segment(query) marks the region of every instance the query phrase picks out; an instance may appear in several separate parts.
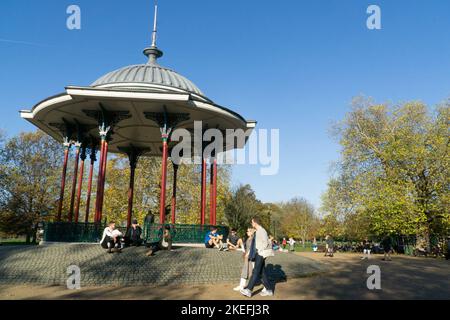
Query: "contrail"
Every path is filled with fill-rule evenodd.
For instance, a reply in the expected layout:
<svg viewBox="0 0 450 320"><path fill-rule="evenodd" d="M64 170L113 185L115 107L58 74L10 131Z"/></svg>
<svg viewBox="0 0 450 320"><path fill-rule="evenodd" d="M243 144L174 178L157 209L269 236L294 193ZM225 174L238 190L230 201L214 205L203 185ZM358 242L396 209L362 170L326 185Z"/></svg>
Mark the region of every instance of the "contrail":
<svg viewBox="0 0 450 320"><path fill-rule="evenodd" d="M10 43L19 44L35 46L46 47L50 47L51 45L46 44L38 43L23 41L13 40L0 38L0 42Z"/></svg>

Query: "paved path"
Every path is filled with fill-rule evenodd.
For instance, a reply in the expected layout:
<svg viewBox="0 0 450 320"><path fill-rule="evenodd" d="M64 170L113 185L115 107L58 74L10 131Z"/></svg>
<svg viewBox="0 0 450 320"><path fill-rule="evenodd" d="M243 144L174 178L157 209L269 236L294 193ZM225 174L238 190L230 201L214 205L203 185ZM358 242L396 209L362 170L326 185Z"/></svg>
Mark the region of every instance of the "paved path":
<svg viewBox="0 0 450 320"><path fill-rule="evenodd" d="M281 294L285 297L297 297L293 299L363 299L367 300L378 299L443 299L450 300L450 262L443 259L429 258L419 258L402 255L392 255L392 261L382 261L383 255L372 255L371 260L361 260L361 254L337 253L333 258L325 257L321 254L309 252L310 253L297 253L303 257L310 258L325 264L331 271L318 276L309 278L295 279L297 286L287 286ZM381 290L367 290L367 279L370 275L366 271L369 265L378 265L381 273Z"/></svg>
<svg viewBox="0 0 450 320"><path fill-rule="evenodd" d="M146 249L144 247L124 249L121 254L109 254L98 245L78 244L60 244L54 245L30 247L16 246L8 246L0 247L0 285L58 285L65 286L68 277L67 268L71 265L79 265L81 272L81 283L82 287L97 286L126 286L137 285L154 286L188 284L238 283L242 266L242 252L220 252L214 249L180 247L171 252L161 251L150 257L145 256ZM291 253L277 253L275 257L271 257L267 263L271 279L276 282L280 282L290 278L295 278L319 273L327 270L322 263Z"/></svg>

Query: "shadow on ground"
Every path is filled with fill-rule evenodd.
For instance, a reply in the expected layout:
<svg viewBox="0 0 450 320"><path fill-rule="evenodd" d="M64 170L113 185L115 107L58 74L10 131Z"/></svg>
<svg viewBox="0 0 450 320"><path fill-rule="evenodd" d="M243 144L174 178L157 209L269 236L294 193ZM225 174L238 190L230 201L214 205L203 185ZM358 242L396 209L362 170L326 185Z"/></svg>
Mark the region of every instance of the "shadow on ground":
<svg viewBox="0 0 450 320"><path fill-rule="evenodd" d="M81 283L83 287L108 286L154 286L210 284L238 282L242 266L242 253L236 252L221 252L211 249L187 247L180 247L173 251L158 251L151 257L145 256L146 248L142 247L125 248L121 254L107 254L99 245L59 244L45 246L21 248L17 247L0 247L0 285L23 284L50 285L58 285L65 286L68 278L67 268L72 265L78 266L81 271ZM275 282L286 281L287 278L294 278L324 271L323 265L310 259L291 254L282 253L268 259L268 269L270 278Z"/></svg>

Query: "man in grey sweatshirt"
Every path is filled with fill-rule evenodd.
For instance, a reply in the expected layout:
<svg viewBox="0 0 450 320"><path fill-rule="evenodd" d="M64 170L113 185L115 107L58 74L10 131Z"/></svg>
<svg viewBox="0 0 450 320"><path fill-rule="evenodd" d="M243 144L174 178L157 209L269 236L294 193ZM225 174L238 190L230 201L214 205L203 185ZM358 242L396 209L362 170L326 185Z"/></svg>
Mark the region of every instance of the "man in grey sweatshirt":
<svg viewBox="0 0 450 320"><path fill-rule="evenodd" d="M255 262L253 270L252 275L246 288L240 290L241 294L242 294L248 297L252 297L252 291L257 282L258 283L261 279L264 286L264 288L261 292L262 296L273 296L273 290L272 285L269 280L267 274L265 266L265 259L270 256L274 255L272 248L272 244L268 237L266 230L262 227L259 218L252 218L252 225L256 230L252 247L248 258Z"/></svg>

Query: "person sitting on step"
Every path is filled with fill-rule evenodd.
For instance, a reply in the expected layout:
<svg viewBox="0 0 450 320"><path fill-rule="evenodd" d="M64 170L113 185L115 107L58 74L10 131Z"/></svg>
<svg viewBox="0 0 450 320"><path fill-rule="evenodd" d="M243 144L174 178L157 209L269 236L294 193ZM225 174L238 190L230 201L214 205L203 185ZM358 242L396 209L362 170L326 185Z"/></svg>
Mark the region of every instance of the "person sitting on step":
<svg viewBox="0 0 450 320"><path fill-rule="evenodd" d="M170 226L165 226L163 231L160 236L160 240L158 242L150 244L150 249L146 254L147 256L151 256L157 251L161 250L165 250L172 251L172 236L170 232Z"/></svg>
<svg viewBox="0 0 450 320"><path fill-rule="evenodd" d="M234 228L232 228L229 236L227 239L227 245L229 250L240 250L244 252L245 252L243 241L241 237L237 234L237 230Z"/></svg>
<svg viewBox="0 0 450 320"><path fill-rule="evenodd" d="M141 245L143 241L141 237L142 233L142 229L139 225L137 220L135 218L132 222L131 226L127 231L125 237L125 245L128 246L139 246Z"/></svg>
<svg viewBox="0 0 450 320"><path fill-rule="evenodd" d="M118 230L116 229L114 221L110 221L108 225L104 230L100 243L103 248L108 250L107 253L112 253L114 248L114 252L120 253L122 248L122 244L121 241L122 237L122 233Z"/></svg>
<svg viewBox="0 0 450 320"><path fill-rule="evenodd" d="M211 227L211 231L210 232L206 234L204 242L206 248L215 248L220 250L221 252L222 250L226 251L228 250L224 245L222 239L223 241L223 236L217 233L218 229L217 227Z"/></svg>

